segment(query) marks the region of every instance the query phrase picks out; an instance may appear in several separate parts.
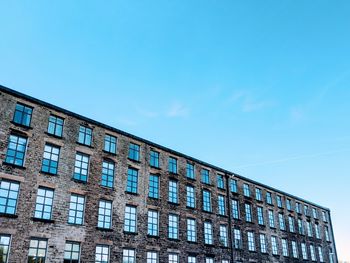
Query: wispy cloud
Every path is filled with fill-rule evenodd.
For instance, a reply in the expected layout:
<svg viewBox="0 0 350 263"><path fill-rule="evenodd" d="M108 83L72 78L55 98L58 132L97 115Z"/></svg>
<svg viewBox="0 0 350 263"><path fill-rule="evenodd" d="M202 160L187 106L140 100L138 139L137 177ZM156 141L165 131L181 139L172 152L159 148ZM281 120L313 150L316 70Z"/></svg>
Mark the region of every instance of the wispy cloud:
<svg viewBox="0 0 350 263"><path fill-rule="evenodd" d="M189 111L187 107L181 103L177 102L175 102L171 104L169 109L168 110L166 115L169 117L173 118L176 117L187 117L189 115Z"/></svg>
<svg viewBox="0 0 350 263"><path fill-rule="evenodd" d="M315 158L317 157L331 155L344 152L350 151L350 148L346 149L343 149L325 152L308 154L303 155L299 155L287 157L279 159L261 162L243 165L238 166L235 168L243 168L260 166L274 164L282 163L291 161L296 160L298 160L310 158Z"/></svg>
<svg viewBox="0 0 350 263"><path fill-rule="evenodd" d="M240 109L244 112L253 112L265 109L270 107L274 105L274 104L272 100L268 100L260 99L258 95L253 93L253 91L249 90L235 90L228 98L227 103L239 105Z"/></svg>

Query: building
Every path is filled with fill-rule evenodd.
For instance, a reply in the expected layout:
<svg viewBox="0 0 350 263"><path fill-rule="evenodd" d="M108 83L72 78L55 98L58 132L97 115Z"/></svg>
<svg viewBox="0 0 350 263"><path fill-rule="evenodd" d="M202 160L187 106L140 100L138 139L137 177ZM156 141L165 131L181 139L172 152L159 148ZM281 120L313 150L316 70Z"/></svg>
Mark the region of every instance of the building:
<svg viewBox="0 0 350 263"><path fill-rule="evenodd" d="M7 88L0 85L0 262L72 262L115 262L180 263L287 262L338 262L329 209L310 202L167 148Z"/></svg>

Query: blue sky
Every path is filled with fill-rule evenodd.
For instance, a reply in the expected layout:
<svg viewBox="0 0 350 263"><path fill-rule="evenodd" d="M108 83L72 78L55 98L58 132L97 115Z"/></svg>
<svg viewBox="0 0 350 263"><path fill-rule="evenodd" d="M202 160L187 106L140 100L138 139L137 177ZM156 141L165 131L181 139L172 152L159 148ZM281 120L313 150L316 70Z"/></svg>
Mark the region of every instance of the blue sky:
<svg viewBox="0 0 350 263"><path fill-rule="evenodd" d="M350 1L248 1L218 1L198 0L184 1L126 1L2 1L0 21L0 80L1 84L66 108L259 181L331 208L339 256L350 261L349 191L350 125L349 119L350 109Z"/></svg>

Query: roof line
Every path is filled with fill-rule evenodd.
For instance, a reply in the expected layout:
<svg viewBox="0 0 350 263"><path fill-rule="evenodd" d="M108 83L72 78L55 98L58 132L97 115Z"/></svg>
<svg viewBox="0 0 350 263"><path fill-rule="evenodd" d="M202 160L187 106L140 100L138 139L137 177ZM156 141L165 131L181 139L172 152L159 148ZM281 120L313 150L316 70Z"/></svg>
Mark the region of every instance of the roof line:
<svg viewBox="0 0 350 263"><path fill-rule="evenodd" d="M123 135L132 139L137 140L154 147L184 158L195 162L207 167L211 168L229 175L232 175L236 177L249 182L271 190L290 197L310 204L329 211L330 209L290 194L272 187L264 184L245 177L235 173L219 167L200 160L180 152L176 151L143 138L134 135L116 128L92 119L57 106L53 104L44 101L25 94L9 88L2 85L0 85L0 91L7 93L16 97L22 98L32 102L52 109L82 120L93 124L112 131Z"/></svg>

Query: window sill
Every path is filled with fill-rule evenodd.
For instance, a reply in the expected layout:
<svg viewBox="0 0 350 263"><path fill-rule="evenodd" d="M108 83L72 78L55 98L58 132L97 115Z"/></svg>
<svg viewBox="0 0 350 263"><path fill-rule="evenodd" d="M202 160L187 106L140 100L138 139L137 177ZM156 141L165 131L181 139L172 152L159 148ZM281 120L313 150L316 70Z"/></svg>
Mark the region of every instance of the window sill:
<svg viewBox="0 0 350 263"><path fill-rule="evenodd" d="M202 212L209 214L213 214L213 212L211 211L202 210Z"/></svg>
<svg viewBox="0 0 350 263"><path fill-rule="evenodd" d="M45 134L51 137L58 139L65 139L61 136L60 136L46 132L45 133Z"/></svg>
<svg viewBox="0 0 350 263"><path fill-rule="evenodd" d="M188 243L191 244L198 244L198 242L196 241L191 241L187 240Z"/></svg>
<svg viewBox="0 0 350 263"><path fill-rule="evenodd" d="M45 219L33 217L32 218L31 217L32 221L37 222L50 223L54 223L55 221L51 219Z"/></svg>
<svg viewBox="0 0 350 263"><path fill-rule="evenodd" d="M197 207L186 206L187 209L195 210L196 208Z"/></svg>
<svg viewBox="0 0 350 263"><path fill-rule="evenodd" d="M128 157L127 159L130 161L132 161L132 162L140 164L142 162L139 160L133 159Z"/></svg>
<svg viewBox="0 0 350 263"><path fill-rule="evenodd" d="M180 242L180 239L176 238L169 238L168 236L168 240L171 241Z"/></svg>
<svg viewBox="0 0 350 263"><path fill-rule="evenodd" d="M196 181L196 178L193 178L186 176L186 180L187 179L194 182Z"/></svg>
<svg viewBox="0 0 350 263"><path fill-rule="evenodd" d="M139 194L137 193L126 191L124 192L127 194L134 195L135 196L139 196Z"/></svg>
<svg viewBox="0 0 350 263"><path fill-rule="evenodd" d="M14 168L23 169L21 170L26 170L26 168L27 167L18 165L11 163L9 163L5 161L1 164L6 165Z"/></svg>
<svg viewBox="0 0 350 263"><path fill-rule="evenodd" d="M13 218L18 218L18 215L14 214L2 213L0 213L0 217Z"/></svg>
<svg viewBox="0 0 350 263"><path fill-rule="evenodd" d="M33 127L24 125L19 123L17 123L13 121L11 121L12 124L16 126L30 130L34 128Z"/></svg>
<svg viewBox="0 0 350 263"><path fill-rule="evenodd" d="M215 247L215 245L213 244L204 244L205 246L210 247Z"/></svg>
<svg viewBox="0 0 350 263"><path fill-rule="evenodd" d="M94 147L92 145L88 145L83 143L81 143L77 141L76 143L79 145L88 147L89 148L93 149Z"/></svg>
<svg viewBox="0 0 350 263"><path fill-rule="evenodd" d="M85 184L87 184L87 181L83 181L78 179L72 178L71 177L71 181L78 183Z"/></svg>
<svg viewBox="0 0 350 263"><path fill-rule="evenodd" d="M222 218L228 218L228 215L226 214L224 215L222 214L218 214L216 215Z"/></svg>
<svg viewBox="0 0 350 263"><path fill-rule="evenodd" d="M161 237L158 235L153 235L147 234L148 239L149 238L153 238L158 239Z"/></svg>
<svg viewBox="0 0 350 263"><path fill-rule="evenodd" d="M103 189L110 191L115 191L115 187L111 187L105 186L100 184L99 186Z"/></svg>
<svg viewBox="0 0 350 263"><path fill-rule="evenodd" d="M112 232L115 231L111 228L108 228L96 227L97 230L105 232Z"/></svg>
<svg viewBox="0 0 350 263"><path fill-rule="evenodd" d="M114 157L117 156L117 153L110 152L105 150L103 150L103 153L110 155Z"/></svg>
<svg viewBox="0 0 350 263"><path fill-rule="evenodd" d="M138 235L138 232L135 232L123 231L124 234L129 235Z"/></svg>
<svg viewBox="0 0 350 263"><path fill-rule="evenodd" d="M48 175L53 176L59 176L56 172L56 174L48 172L42 171L40 171L40 174Z"/></svg>
<svg viewBox="0 0 350 263"><path fill-rule="evenodd" d="M150 168L158 170L162 170L161 169L160 167L150 165Z"/></svg>
<svg viewBox="0 0 350 263"><path fill-rule="evenodd" d="M175 203L170 201L168 201L168 204L172 205L179 206L179 203Z"/></svg>
<svg viewBox="0 0 350 263"><path fill-rule="evenodd" d="M168 171L169 175L172 175L178 177L179 174L176 172L174 172Z"/></svg>

